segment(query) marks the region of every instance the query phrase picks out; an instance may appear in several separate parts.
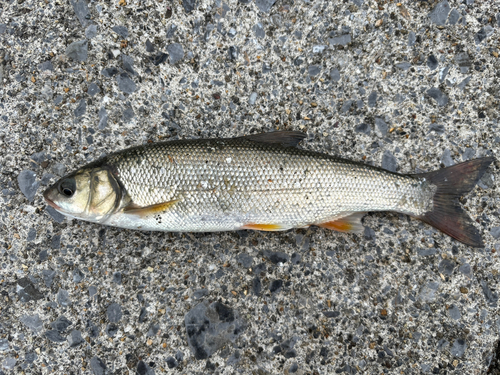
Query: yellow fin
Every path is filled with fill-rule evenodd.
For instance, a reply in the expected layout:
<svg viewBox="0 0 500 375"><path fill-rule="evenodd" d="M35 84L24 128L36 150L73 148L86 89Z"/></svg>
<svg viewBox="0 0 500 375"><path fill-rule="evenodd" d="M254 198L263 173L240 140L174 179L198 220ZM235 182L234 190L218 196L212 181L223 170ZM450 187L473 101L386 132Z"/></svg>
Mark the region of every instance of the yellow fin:
<svg viewBox="0 0 500 375"><path fill-rule="evenodd" d="M241 229L259 230L262 231L279 231L289 229L279 224L266 224L248 223L241 227Z"/></svg>
<svg viewBox="0 0 500 375"><path fill-rule="evenodd" d="M341 232L354 233L360 233L365 229L361 223L361 218L366 214L363 212L358 212L342 217L338 219L323 223L316 224L317 226L337 231Z"/></svg>
<svg viewBox="0 0 500 375"><path fill-rule="evenodd" d="M174 200L160 203L143 207L138 206L133 203L124 208L124 213L129 214L136 215L140 217L144 217L150 215L161 213L167 210L180 200L176 199Z"/></svg>

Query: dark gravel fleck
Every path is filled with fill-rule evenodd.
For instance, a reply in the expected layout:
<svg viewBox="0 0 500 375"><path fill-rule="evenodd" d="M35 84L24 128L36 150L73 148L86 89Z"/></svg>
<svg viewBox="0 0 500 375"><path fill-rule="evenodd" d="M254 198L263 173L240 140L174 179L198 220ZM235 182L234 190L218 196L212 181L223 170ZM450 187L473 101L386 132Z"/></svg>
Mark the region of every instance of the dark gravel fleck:
<svg viewBox="0 0 500 375"><path fill-rule="evenodd" d="M146 49L146 51L150 53L155 51L155 47L154 46L148 38L145 43ZM159 64L154 64L157 65Z"/></svg>
<svg viewBox="0 0 500 375"><path fill-rule="evenodd" d="M34 314L36 315L28 316L30 315L25 315L21 316L20 321L30 329L36 333L38 333L42 331L43 327L43 323L38 314Z"/></svg>
<svg viewBox="0 0 500 375"><path fill-rule="evenodd" d="M129 35L128 28L122 25L112 26L112 30L120 36L125 39L127 39Z"/></svg>
<svg viewBox="0 0 500 375"><path fill-rule="evenodd" d="M486 300L491 307L495 307L497 306L498 298L498 294L495 292L491 291L486 281L485 280L481 280L481 286L483 290L484 295L486 299Z"/></svg>
<svg viewBox="0 0 500 375"><path fill-rule="evenodd" d="M108 306L107 311L107 316L108 320L112 323L118 323L122 317L122 311L121 306L117 303L112 303Z"/></svg>
<svg viewBox="0 0 500 375"><path fill-rule="evenodd" d="M68 320L64 315L60 316L54 322L50 323L51 327L57 331L61 333L64 333L67 329L69 327L72 325L72 322Z"/></svg>
<svg viewBox="0 0 500 375"><path fill-rule="evenodd" d="M21 302L37 301L45 297L44 295L35 288L35 287L28 277L25 277L17 280L17 293Z"/></svg>
<svg viewBox="0 0 500 375"><path fill-rule="evenodd" d="M195 0L183 0L182 3L183 6L186 13L190 13L191 11L195 10L197 5L197 1Z"/></svg>
<svg viewBox="0 0 500 375"><path fill-rule="evenodd" d="M66 338L61 335L57 330L50 330L45 332L45 337L51 341L57 343L62 343L66 341Z"/></svg>
<svg viewBox="0 0 500 375"><path fill-rule="evenodd" d="M127 73L123 73L117 76L117 81L119 89L123 92L129 94L131 94L136 91L137 87L135 83L132 79L130 79Z"/></svg>
<svg viewBox="0 0 500 375"><path fill-rule="evenodd" d="M101 359L96 356L94 356L90 361L90 366L92 371L94 375L105 375L107 367L106 366L101 360Z"/></svg>
<svg viewBox="0 0 500 375"><path fill-rule="evenodd" d="M451 25L455 25L458 21L460 17L460 13L455 9L452 9L449 15L448 19L448 23Z"/></svg>
<svg viewBox="0 0 500 375"><path fill-rule="evenodd" d="M273 6L276 1L277 0L255 0L255 3L258 8L263 12L269 12L272 6Z"/></svg>
<svg viewBox="0 0 500 375"><path fill-rule="evenodd" d="M109 78L114 77L117 73L118 75L118 69L115 67L108 67L110 68L106 68L101 71L101 74L106 77Z"/></svg>
<svg viewBox="0 0 500 375"><path fill-rule="evenodd" d="M427 65L431 70L435 70L438 66L438 62L437 58L433 55L430 55L427 60Z"/></svg>
<svg viewBox="0 0 500 375"><path fill-rule="evenodd" d="M88 88L87 91L87 92L90 96L94 96L99 93L100 93L100 88L95 83L91 83Z"/></svg>
<svg viewBox="0 0 500 375"><path fill-rule="evenodd" d="M33 202L38 188L40 184L36 179L36 173L30 170L24 170L18 175L17 180L21 191L30 202Z"/></svg>
<svg viewBox="0 0 500 375"><path fill-rule="evenodd" d="M436 88L432 88L428 90L427 89L427 94L437 102L438 106L445 106L448 102L448 97L444 94L442 93L440 89Z"/></svg>
<svg viewBox="0 0 500 375"><path fill-rule="evenodd" d="M388 150L386 150L383 155L382 160L382 168L388 170L392 172L396 172L397 168L397 161L393 154Z"/></svg>
<svg viewBox="0 0 500 375"><path fill-rule="evenodd" d="M341 77L340 78L340 73L338 69L336 68L332 68L330 72L330 77L332 81L337 82L339 81Z"/></svg>
<svg viewBox="0 0 500 375"><path fill-rule="evenodd" d="M173 65L180 61L184 58L184 53L182 45L178 43L175 43L168 45L166 49L169 55L169 63Z"/></svg>
<svg viewBox="0 0 500 375"><path fill-rule="evenodd" d="M269 289L271 293L279 293L281 290L283 283L283 281L279 279L275 280L273 280L270 284Z"/></svg>
<svg viewBox="0 0 500 375"><path fill-rule="evenodd" d="M83 99L81 99L78 104L74 111L74 116L77 118L83 116L85 113L87 108L87 104L85 100Z"/></svg>
<svg viewBox="0 0 500 375"><path fill-rule="evenodd" d="M83 338L81 334L81 331L77 330L73 330L68 338L69 344L72 348L76 347L84 343L85 340Z"/></svg>
<svg viewBox="0 0 500 375"><path fill-rule="evenodd" d="M205 359L209 357L216 351L224 346L229 342L233 342L244 330L244 324L238 317L237 313L233 309L218 302L211 303L210 306L208 302L202 302L191 309L185 316L185 324L187 335L188 343L196 359Z"/></svg>
<svg viewBox="0 0 500 375"><path fill-rule="evenodd" d="M85 31L85 35L87 39L92 39L96 37L97 35L97 26L95 25L91 25L87 27Z"/></svg>
<svg viewBox="0 0 500 375"><path fill-rule="evenodd" d="M82 26L85 27L90 23L90 12L86 1L84 0L77 1L71 0L70 2L77 17Z"/></svg>
<svg viewBox="0 0 500 375"><path fill-rule="evenodd" d="M463 339L455 339L452 346L450 350L450 353L455 357L462 357L464 354L467 348L467 344L465 340Z"/></svg>
<svg viewBox="0 0 500 375"><path fill-rule="evenodd" d="M78 62L83 62L87 60L88 56L88 43L86 39L78 41L76 41L72 43L67 47L65 52L68 57Z"/></svg>
<svg viewBox="0 0 500 375"><path fill-rule="evenodd" d="M371 132L371 128L369 124L365 123L361 123L355 127L355 131L359 133L361 133L369 135Z"/></svg>
<svg viewBox="0 0 500 375"><path fill-rule="evenodd" d="M438 3L430 13L429 16L431 21L436 24L436 25L441 26L445 25L448 14L450 11L450 6L447 0L442 2Z"/></svg>

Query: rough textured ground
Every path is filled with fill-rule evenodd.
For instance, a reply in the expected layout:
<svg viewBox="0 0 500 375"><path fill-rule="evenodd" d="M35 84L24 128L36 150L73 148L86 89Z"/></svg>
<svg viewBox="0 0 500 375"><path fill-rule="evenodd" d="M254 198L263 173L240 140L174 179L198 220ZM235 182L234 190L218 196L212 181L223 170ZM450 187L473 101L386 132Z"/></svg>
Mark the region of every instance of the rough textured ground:
<svg viewBox="0 0 500 375"><path fill-rule="evenodd" d="M500 232L498 162L490 168L476 189L461 201L484 235L485 248L472 250L426 225L402 215L368 214L364 236L340 234L317 228L276 233L243 232L212 234L146 233L122 230L66 219L47 209L40 193L52 180L106 153L132 145L178 138L235 136L278 129L304 130L309 135L302 147L360 160L404 173L436 169L476 157L499 154L500 7L496 1L396 1L220 0L115 0L111 2L6 0L0 4L0 299L0 373L106 374L215 373L273 374L390 373L478 374L495 373L500 321L498 307Z"/></svg>

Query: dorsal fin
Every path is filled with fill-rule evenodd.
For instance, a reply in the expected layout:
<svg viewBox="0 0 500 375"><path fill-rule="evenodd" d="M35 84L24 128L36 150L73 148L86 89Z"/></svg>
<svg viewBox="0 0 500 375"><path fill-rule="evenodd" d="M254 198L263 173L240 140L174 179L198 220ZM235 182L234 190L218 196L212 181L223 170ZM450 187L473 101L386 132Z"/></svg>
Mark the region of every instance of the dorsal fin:
<svg viewBox="0 0 500 375"><path fill-rule="evenodd" d="M272 144L279 144L285 147L296 147L300 141L306 137L306 133L295 131L275 131L277 132L262 133L251 135L246 136L242 137L242 138L257 142Z"/></svg>

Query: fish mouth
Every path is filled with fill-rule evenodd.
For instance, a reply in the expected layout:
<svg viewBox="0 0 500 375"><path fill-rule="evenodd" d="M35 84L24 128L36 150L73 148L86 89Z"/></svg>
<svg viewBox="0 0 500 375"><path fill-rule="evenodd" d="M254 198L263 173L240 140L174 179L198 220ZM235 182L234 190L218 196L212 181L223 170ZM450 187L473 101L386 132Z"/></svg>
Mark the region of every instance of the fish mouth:
<svg viewBox="0 0 500 375"><path fill-rule="evenodd" d="M49 190L51 189L47 189L43 194L43 196L48 205L52 207L58 211L62 211L62 208L60 207L49 198Z"/></svg>

